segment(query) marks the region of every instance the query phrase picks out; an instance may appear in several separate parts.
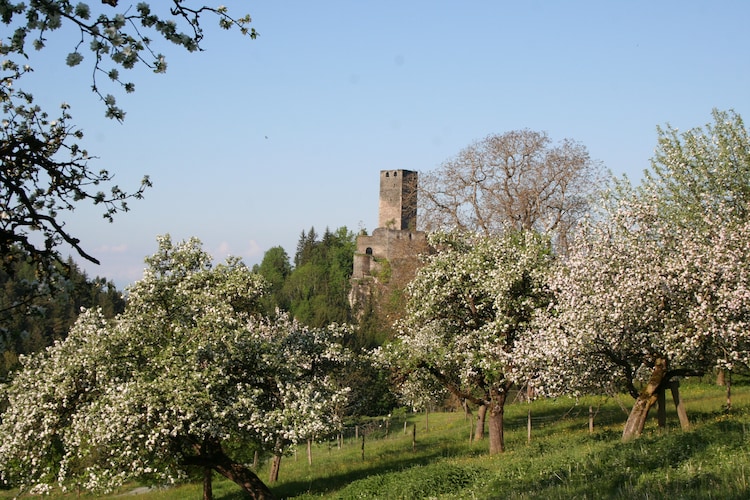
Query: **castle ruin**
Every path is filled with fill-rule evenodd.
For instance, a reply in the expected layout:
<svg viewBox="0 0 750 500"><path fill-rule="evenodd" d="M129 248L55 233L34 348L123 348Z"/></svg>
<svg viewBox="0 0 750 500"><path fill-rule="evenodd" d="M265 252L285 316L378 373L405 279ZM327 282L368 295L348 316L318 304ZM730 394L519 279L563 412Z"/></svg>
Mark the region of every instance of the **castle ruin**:
<svg viewBox="0 0 750 500"><path fill-rule="evenodd" d="M386 298L392 301L394 293L398 293L413 278L420 263L420 254L428 253L430 249L425 232L417 231L417 198L418 176L417 172L408 170L384 170L380 172L379 225L370 235L362 234L357 237L353 266L350 303L355 314L360 315L368 300L379 302Z"/></svg>

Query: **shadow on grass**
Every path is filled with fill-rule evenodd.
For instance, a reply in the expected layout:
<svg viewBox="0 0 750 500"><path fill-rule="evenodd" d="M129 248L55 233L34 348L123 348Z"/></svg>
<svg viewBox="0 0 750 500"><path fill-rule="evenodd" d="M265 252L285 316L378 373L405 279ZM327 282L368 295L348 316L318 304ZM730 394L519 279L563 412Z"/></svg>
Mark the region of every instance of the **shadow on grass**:
<svg viewBox="0 0 750 500"><path fill-rule="evenodd" d="M537 405L532 407L531 414L533 439L563 432L576 432L587 431L589 426L589 404L577 404L571 401L570 405L562 403L556 406L550 405ZM624 425L629 414L612 400L608 400L599 406L592 405L595 430ZM507 408L505 418L505 428L507 432L527 429L528 419L528 406L520 404ZM632 400L625 403L632 404Z"/></svg>
<svg viewBox="0 0 750 500"><path fill-rule="evenodd" d="M748 488L743 481L738 480L732 469L733 457L748 454L746 450L750 439L744 422L713 416L713 421L708 421L710 416L701 414L707 421L693 431L676 431L664 434L655 431L628 443L620 442L619 433L612 431L580 437L577 444L571 442L567 444L576 452L565 452L560 445L545 449L543 444L530 447L531 454L521 463L513 464L516 470L524 468L523 472L513 475L497 470L489 491L512 491L516 498L677 498L683 499L716 498L748 498Z"/></svg>
<svg viewBox="0 0 750 500"><path fill-rule="evenodd" d="M560 408L535 408L535 415L549 418L552 423L524 447L512 446L501 462L484 458L473 466L490 466L485 472L480 498L705 498L710 491L713 498L750 498L750 491L742 484L746 468L750 484L750 466L748 462L750 438L749 407L736 408L730 416L717 411L688 410L694 430L684 432L672 426L665 434L652 427L640 438L628 443L621 443L620 423L624 422L625 416L613 416L609 429L599 418L597 431L591 435L581 429L588 417L588 406L582 406L582 411L561 415ZM306 479L299 478L271 487L277 498L313 497L344 498L354 492L369 491L382 482L385 489L394 483L409 481L421 472L420 467L430 466L447 458L461 458L461 464L470 464L477 454L484 455L487 451L449 438L440 437L420 444L416 454L399 449L380 449L364 460L350 456L344 467L334 470L311 472ZM525 427L525 415L517 410L506 421L507 427ZM734 457L741 454L744 458L742 471L726 473ZM238 491L215 497L224 500L246 498ZM432 467L424 473L435 474ZM711 462L720 462L716 467L710 466ZM369 479L365 484L351 485ZM503 463L499 468L491 464ZM743 479L736 479L741 472ZM717 453L723 453L717 461Z"/></svg>
<svg viewBox="0 0 750 500"><path fill-rule="evenodd" d="M270 488L278 498L291 498L301 495L313 495L330 494L339 490L356 481L368 478L368 477L402 471L413 467L431 464L448 456L461 456L467 453L466 447L455 443L448 443L442 441L430 444L431 451L418 451L411 456L402 450L394 449L380 452L372 458L367 458L361 462L361 466L350 465L353 469L323 476L319 474L310 480L289 482ZM227 499L241 497L226 497Z"/></svg>

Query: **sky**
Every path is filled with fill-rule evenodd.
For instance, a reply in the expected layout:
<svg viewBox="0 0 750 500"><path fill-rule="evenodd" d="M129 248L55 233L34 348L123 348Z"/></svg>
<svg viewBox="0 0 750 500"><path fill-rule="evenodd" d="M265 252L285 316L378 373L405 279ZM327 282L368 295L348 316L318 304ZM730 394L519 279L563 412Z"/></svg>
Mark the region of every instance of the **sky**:
<svg viewBox="0 0 750 500"><path fill-rule="evenodd" d="M111 224L101 217L101 209L84 206L65 216L66 228L81 240L83 248L102 262L99 266L74 257L90 277L103 276L122 289L142 277L144 258L157 250L156 235L170 234L174 242L196 236L217 261L239 255L249 266L260 262L266 250L281 245L293 259L301 231L341 228L372 231L377 226L379 171L389 169L432 170L475 141L490 135L526 128L546 132L554 142L567 138L583 143L594 159L617 176L626 175L636 182L651 163L659 126L670 125L684 131L711 122L711 109L732 109L750 121L750 1L731 1L439 1L361 1L246 0L224 2L235 17L250 13L259 36L256 40L219 29L207 16L203 52L189 54L172 45L159 44L169 64L165 75L139 70L122 76L135 82L137 91L127 95L109 87L127 113L123 124L104 118L104 107L90 90L91 72L85 61L77 68L65 67L65 56L78 41L74 32L51 34L49 46L28 61L36 70L27 83L41 103L70 103L75 123L86 133L82 144L94 157L89 166L114 173L119 187L134 192L144 174L150 176L154 186Z"/></svg>

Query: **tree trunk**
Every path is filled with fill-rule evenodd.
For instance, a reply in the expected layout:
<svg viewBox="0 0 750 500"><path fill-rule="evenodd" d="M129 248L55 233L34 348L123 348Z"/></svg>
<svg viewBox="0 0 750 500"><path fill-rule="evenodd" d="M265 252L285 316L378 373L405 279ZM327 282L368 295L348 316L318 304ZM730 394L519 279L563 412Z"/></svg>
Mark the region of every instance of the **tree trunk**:
<svg viewBox="0 0 750 500"><path fill-rule="evenodd" d="M667 371L666 360L662 359L657 359L652 373L649 382L639 395L634 404L624 428L623 432L622 441L625 442L633 439L641 435L650 409L657 400L658 396L657 393L664 380Z"/></svg>
<svg viewBox="0 0 750 500"><path fill-rule="evenodd" d="M490 412L489 430L490 440L490 454L495 454L504 452L504 406L508 393L504 390L491 389L491 395L489 412Z"/></svg>
<svg viewBox="0 0 750 500"><path fill-rule="evenodd" d="M269 488L249 469L243 465L236 463L223 453L220 449L219 451L213 453L209 460L213 462L212 466L218 473L237 484L254 500L274 500L275 498Z"/></svg>
<svg viewBox="0 0 750 500"><path fill-rule="evenodd" d="M480 405L477 410L477 421L474 440L479 441L484 439L487 408L487 405Z"/></svg>
<svg viewBox="0 0 750 500"><path fill-rule="evenodd" d="M196 455L185 459L185 465L201 466L204 470L204 495L212 495L211 474L212 469L235 483L254 500L275 500L274 495L266 485L245 465L237 463L224 453L220 442L209 439L205 439L202 443L194 445Z"/></svg>
<svg viewBox="0 0 750 500"><path fill-rule="evenodd" d="M269 476L269 482L274 483L278 481L279 472L282 455L280 452L275 454L272 461L272 465Z"/></svg>
<svg viewBox="0 0 750 500"><path fill-rule="evenodd" d="M207 466L204 469L203 495L203 500L213 500L212 487L212 474L213 472L211 468Z"/></svg>
<svg viewBox="0 0 750 500"><path fill-rule="evenodd" d="M682 431L689 430L690 426L686 410L684 404L681 399L679 393L679 381L675 380L670 383L670 389L672 393L673 399L681 426Z"/></svg>

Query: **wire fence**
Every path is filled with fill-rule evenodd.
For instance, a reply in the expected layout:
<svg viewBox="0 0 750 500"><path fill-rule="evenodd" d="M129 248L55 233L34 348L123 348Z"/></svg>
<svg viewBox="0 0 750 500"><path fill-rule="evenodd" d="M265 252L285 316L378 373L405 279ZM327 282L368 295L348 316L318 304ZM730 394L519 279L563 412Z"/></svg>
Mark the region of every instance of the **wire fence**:
<svg viewBox="0 0 750 500"><path fill-rule="evenodd" d="M506 432L527 428L527 439L531 441L535 432L553 426L568 429L576 425L593 433L600 427L624 424L635 400L627 395L613 395L596 398L586 398L586 401L570 400L569 404L562 403L551 409L547 404L540 409L520 391L507 402L504 421ZM415 441L416 426L420 425L420 432L429 432L429 411L417 413L404 412L365 420L345 426L336 434L323 439L320 443L327 442L329 448L340 448L346 445L362 446L364 455L364 441L385 439L400 434L405 435L412 434ZM747 405L750 401L750 391L746 385L721 388L681 391L688 397L681 396L673 401L665 399L653 406L654 418L666 418L671 422L676 422L679 415L678 403L684 404L688 415L698 409L702 412L731 412L733 398ZM476 433L477 414L470 412L464 414L470 441ZM432 413L439 411L464 412L463 408L454 406L450 408L436 408Z"/></svg>

